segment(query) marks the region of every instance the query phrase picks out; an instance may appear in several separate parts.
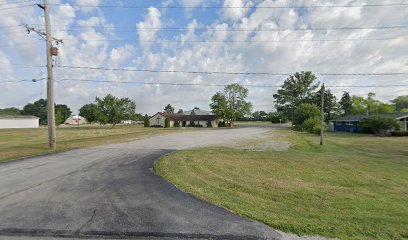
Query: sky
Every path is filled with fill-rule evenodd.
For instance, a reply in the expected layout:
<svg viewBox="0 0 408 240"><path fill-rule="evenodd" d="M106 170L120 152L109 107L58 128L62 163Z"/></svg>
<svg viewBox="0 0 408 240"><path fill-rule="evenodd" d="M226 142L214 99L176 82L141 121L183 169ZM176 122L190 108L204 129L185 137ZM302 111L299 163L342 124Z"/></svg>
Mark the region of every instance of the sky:
<svg viewBox="0 0 408 240"><path fill-rule="evenodd" d="M339 99L343 91L348 91L353 95L365 96L370 91L375 92L378 99L387 102L400 95L408 95L408 75L323 75L329 73L408 73L408 0L341 0L337 1L305 0L167 0L163 1L99 0L49 0L53 37L63 40L63 44L58 44L59 56L54 58L55 98L56 103L67 104L75 115L80 107L110 93L118 97L128 97L137 103L137 112L152 114L161 110L169 103L177 109L187 110L196 107L208 110L211 96L222 89L222 85L236 83L247 85L249 90L248 100L252 102L255 110L274 111L273 95L289 74L301 71L314 71L321 83L325 83ZM25 25L44 31L44 11L34 4L43 2L32 0L0 0L0 108L11 107L22 108L25 104L46 97L46 77L45 41L35 32L26 33ZM203 72L281 73L281 75L261 74L208 74ZM407 85L390 87L372 87L375 85ZM199 85L167 85L168 83L193 84ZM395 3L405 3L405 5L389 5ZM143 69L154 72L134 71Z"/></svg>

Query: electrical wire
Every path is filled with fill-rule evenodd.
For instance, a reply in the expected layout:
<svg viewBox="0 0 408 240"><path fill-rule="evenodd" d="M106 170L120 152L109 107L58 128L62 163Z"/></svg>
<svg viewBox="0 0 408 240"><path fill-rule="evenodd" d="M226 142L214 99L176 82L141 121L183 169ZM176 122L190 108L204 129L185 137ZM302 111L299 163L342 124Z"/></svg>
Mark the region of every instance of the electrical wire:
<svg viewBox="0 0 408 240"><path fill-rule="evenodd" d="M172 73L195 74L208 74L208 75L212 74L233 75L257 75L278 76L288 76L292 74L286 73L260 72L238 72L216 71L199 71L177 70L165 70L143 69L119 68L92 67L62 65L58 68L77 69L94 70L115 71L138 72L162 73ZM324 76L381 76L402 75L408 75L408 72L390 72L388 73L385 72L381 73L315 73L315 75Z"/></svg>
<svg viewBox="0 0 408 240"><path fill-rule="evenodd" d="M141 6L119 5L98 5L76 4L70 4L71 6L89 8L112 8L133 9L144 9L148 8L153 7L160 9L220 9L256 9L254 8L263 9L302 9L325 8L349 8L372 7L391 7L408 6L408 3L386 3L384 4L364 4L342 5L312 5L306 6L308 5L294 6ZM60 3L50 3L49 6L58 6L63 5Z"/></svg>

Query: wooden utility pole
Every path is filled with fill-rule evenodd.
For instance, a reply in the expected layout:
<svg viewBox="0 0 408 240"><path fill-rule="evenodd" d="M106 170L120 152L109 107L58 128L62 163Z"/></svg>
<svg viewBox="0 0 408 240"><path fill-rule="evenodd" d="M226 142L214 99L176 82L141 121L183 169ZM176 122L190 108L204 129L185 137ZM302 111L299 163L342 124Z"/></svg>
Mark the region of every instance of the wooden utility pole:
<svg viewBox="0 0 408 240"><path fill-rule="evenodd" d="M48 0L44 0L45 25L46 42L47 74L48 79L47 82L47 93L48 115L48 146L49 150L56 150L56 138L55 119L55 115L54 92L54 87L53 70L52 57L51 52L52 44L51 29L50 22L49 9Z"/></svg>
<svg viewBox="0 0 408 240"><path fill-rule="evenodd" d="M324 99L325 89L324 82L321 89L321 122L320 139L320 145L323 145L324 138L323 134L324 128Z"/></svg>
<svg viewBox="0 0 408 240"><path fill-rule="evenodd" d="M57 45L64 42L51 36L51 31L49 11L49 5L48 0L44 0L44 5L38 4L36 5L44 10L45 26L45 32L33 28L26 25L26 27L28 34L32 31L37 33L40 37L45 38L46 44L46 49L47 71L47 105L48 109L47 111L48 133L48 146L49 150L56 150L56 140L55 117L54 89L52 56L58 56L58 49L52 46L52 41L55 41Z"/></svg>

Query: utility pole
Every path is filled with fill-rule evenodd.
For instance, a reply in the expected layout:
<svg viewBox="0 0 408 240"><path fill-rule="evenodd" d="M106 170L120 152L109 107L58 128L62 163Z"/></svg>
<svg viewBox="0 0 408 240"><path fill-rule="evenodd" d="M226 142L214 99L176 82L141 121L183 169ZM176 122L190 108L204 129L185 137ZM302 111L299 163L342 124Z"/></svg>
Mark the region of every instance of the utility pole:
<svg viewBox="0 0 408 240"><path fill-rule="evenodd" d="M48 0L44 0L45 25L46 41L47 74L48 79L47 80L47 93L48 115L48 146L49 150L56 150L56 139L55 118L55 114L54 93L54 89L53 68L51 52L52 45L51 40L52 42L51 35L49 9Z"/></svg>
<svg viewBox="0 0 408 240"><path fill-rule="evenodd" d="M52 46L52 41L55 41L57 45L63 41L61 40L51 37L51 31L49 11L49 7L48 0L44 0L44 5L37 4L37 6L44 10L45 26L45 33L39 30L33 28L26 25L27 32L30 33L31 31L35 32L44 39L45 36L46 46L47 74L47 105L48 109L47 113L48 131L48 146L49 150L56 150L56 140L55 117L54 87L53 70L52 56L57 56L58 52L58 49Z"/></svg>
<svg viewBox="0 0 408 240"><path fill-rule="evenodd" d="M324 125L324 99L325 89L324 82L321 89L321 122L320 139L320 145L323 145L324 135L323 137Z"/></svg>

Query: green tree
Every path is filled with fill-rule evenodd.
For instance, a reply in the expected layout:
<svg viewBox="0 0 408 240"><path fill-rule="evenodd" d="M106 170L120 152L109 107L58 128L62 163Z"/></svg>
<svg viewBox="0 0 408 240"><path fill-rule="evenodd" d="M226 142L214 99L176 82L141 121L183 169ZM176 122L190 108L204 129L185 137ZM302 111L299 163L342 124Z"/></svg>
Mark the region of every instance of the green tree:
<svg viewBox="0 0 408 240"><path fill-rule="evenodd" d="M184 112L183 109L179 109L177 113L180 114L182 114Z"/></svg>
<svg viewBox="0 0 408 240"><path fill-rule="evenodd" d="M400 129L400 125L399 121L393 118L389 118L380 116L370 116L364 118L360 120L359 126L363 132L368 133L380 134L384 134L385 131L397 131Z"/></svg>
<svg viewBox="0 0 408 240"><path fill-rule="evenodd" d="M234 83L225 87L223 92L218 95L217 94L213 96L223 96L226 103L225 108L222 112L224 113L225 120L230 123L230 127L236 119L250 113L252 106L251 102L244 101L248 96L248 89L236 83Z"/></svg>
<svg viewBox="0 0 408 240"><path fill-rule="evenodd" d="M353 107L353 102L351 97L349 93L349 92L344 91L342 96L339 102L339 107L342 113L342 115L348 115L352 113Z"/></svg>
<svg viewBox="0 0 408 240"><path fill-rule="evenodd" d="M107 124L108 123L112 125L112 128L123 120L132 119L136 114L136 103L128 98L118 98L108 93L103 99L96 97L95 102L101 114L100 113L98 117L98 121L103 124Z"/></svg>
<svg viewBox="0 0 408 240"><path fill-rule="evenodd" d="M146 114L144 117L144 127L150 127L150 120L149 122L150 119L148 115Z"/></svg>
<svg viewBox="0 0 408 240"><path fill-rule="evenodd" d="M269 113L269 118L272 123L285 123L289 120L288 119L282 112L273 112Z"/></svg>
<svg viewBox="0 0 408 240"><path fill-rule="evenodd" d="M355 114L365 114L386 113L391 113L396 111L395 106L394 104L390 104L384 103L378 100L374 99L376 93L370 92L366 98L358 96L353 96L352 99L353 104L352 105L352 113Z"/></svg>
<svg viewBox="0 0 408 240"><path fill-rule="evenodd" d="M167 104L164 109L164 112L170 113L174 113L175 110L174 107L173 107L169 104Z"/></svg>
<svg viewBox="0 0 408 240"><path fill-rule="evenodd" d="M64 104L57 104L55 107L55 115L56 124L57 126L64 123L66 119L68 119L71 115L72 112L68 106Z"/></svg>
<svg viewBox="0 0 408 240"><path fill-rule="evenodd" d="M337 99L335 95L331 93L331 91L330 89L326 89L324 93L324 111L326 119L326 121L328 121L332 119L332 115L336 112L337 108ZM321 91L317 91L314 96L314 101L313 101L317 106L321 106Z"/></svg>
<svg viewBox="0 0 408 240"><path fill-rule="evenodd" d="M395 104L396 108L397 111L401 111L403 109L408 109L408 95L404 95L406 96L399 96L391 101L391 102Z"/></svg>
<svg viewBox="0 0 408 240"><path fill-rule="evenodd" d="M294 111L294 121L295 129L298 130L304 130L304 128L303 124L307 119L312 118L316 118L320 116L321 115L319 107L317 105L308 103L302 103L304 104L300 104L298 108Z"/></svg>
<svg viewBox="0 0 408 240"><path fill-rule="evenodd" d="M278 111L283 113L289 118L291 117L292 109L296 109L300 104L305 103L309 103L313 101L313 97L316 89L320 86L320 83L316 83L315 81L317 78L311 71L301 72L297 72L293 75L290 75L284 82L281 88L273 96L275 100L275 106Z"/></svg>
<svg viewBox="0 0 408 240"><path fill-rule="evenodd" d="M212 103L209 105L213 113L219 118L225 120L226 115L227 103L225 96L222 93L218 92L214 95L213 95L211 99Z"/></svg>
<svg viewBox="0 0 408 240"><path fill-rule="evenodd" d="M22 111L22 115L31 115L39 117L40 124L46 125L47 123L47 100L43 99L39 99L33 103L29 103L24 106Z"/></svg>
<svg viewBox="0 0 408 240"><path fill-rule="evenodd" d="M87 119L88 122L91 123L97 121L99 116L101 114L96 104L92 103L88 104L86 104L79 109L79 115Z"/></svg>
<svg viewBox="0 0 408 240"><path fill-rule="evenodd" d="M13 107L8 108L0 109L0 115L21 115L21 110L17 108Z"/></svg>
<svg viewBox="0 0 408 240"><path fill-rule="evenodd" d="M190 115L196 115L194 108L190 113Z"/></svg>
<svg viewBox="0 0 408 240"><path fill-rule="evenodd" d="M176 120L174 123L174 127L177 128L181 126L180 123L181 122Z"/></svg>

